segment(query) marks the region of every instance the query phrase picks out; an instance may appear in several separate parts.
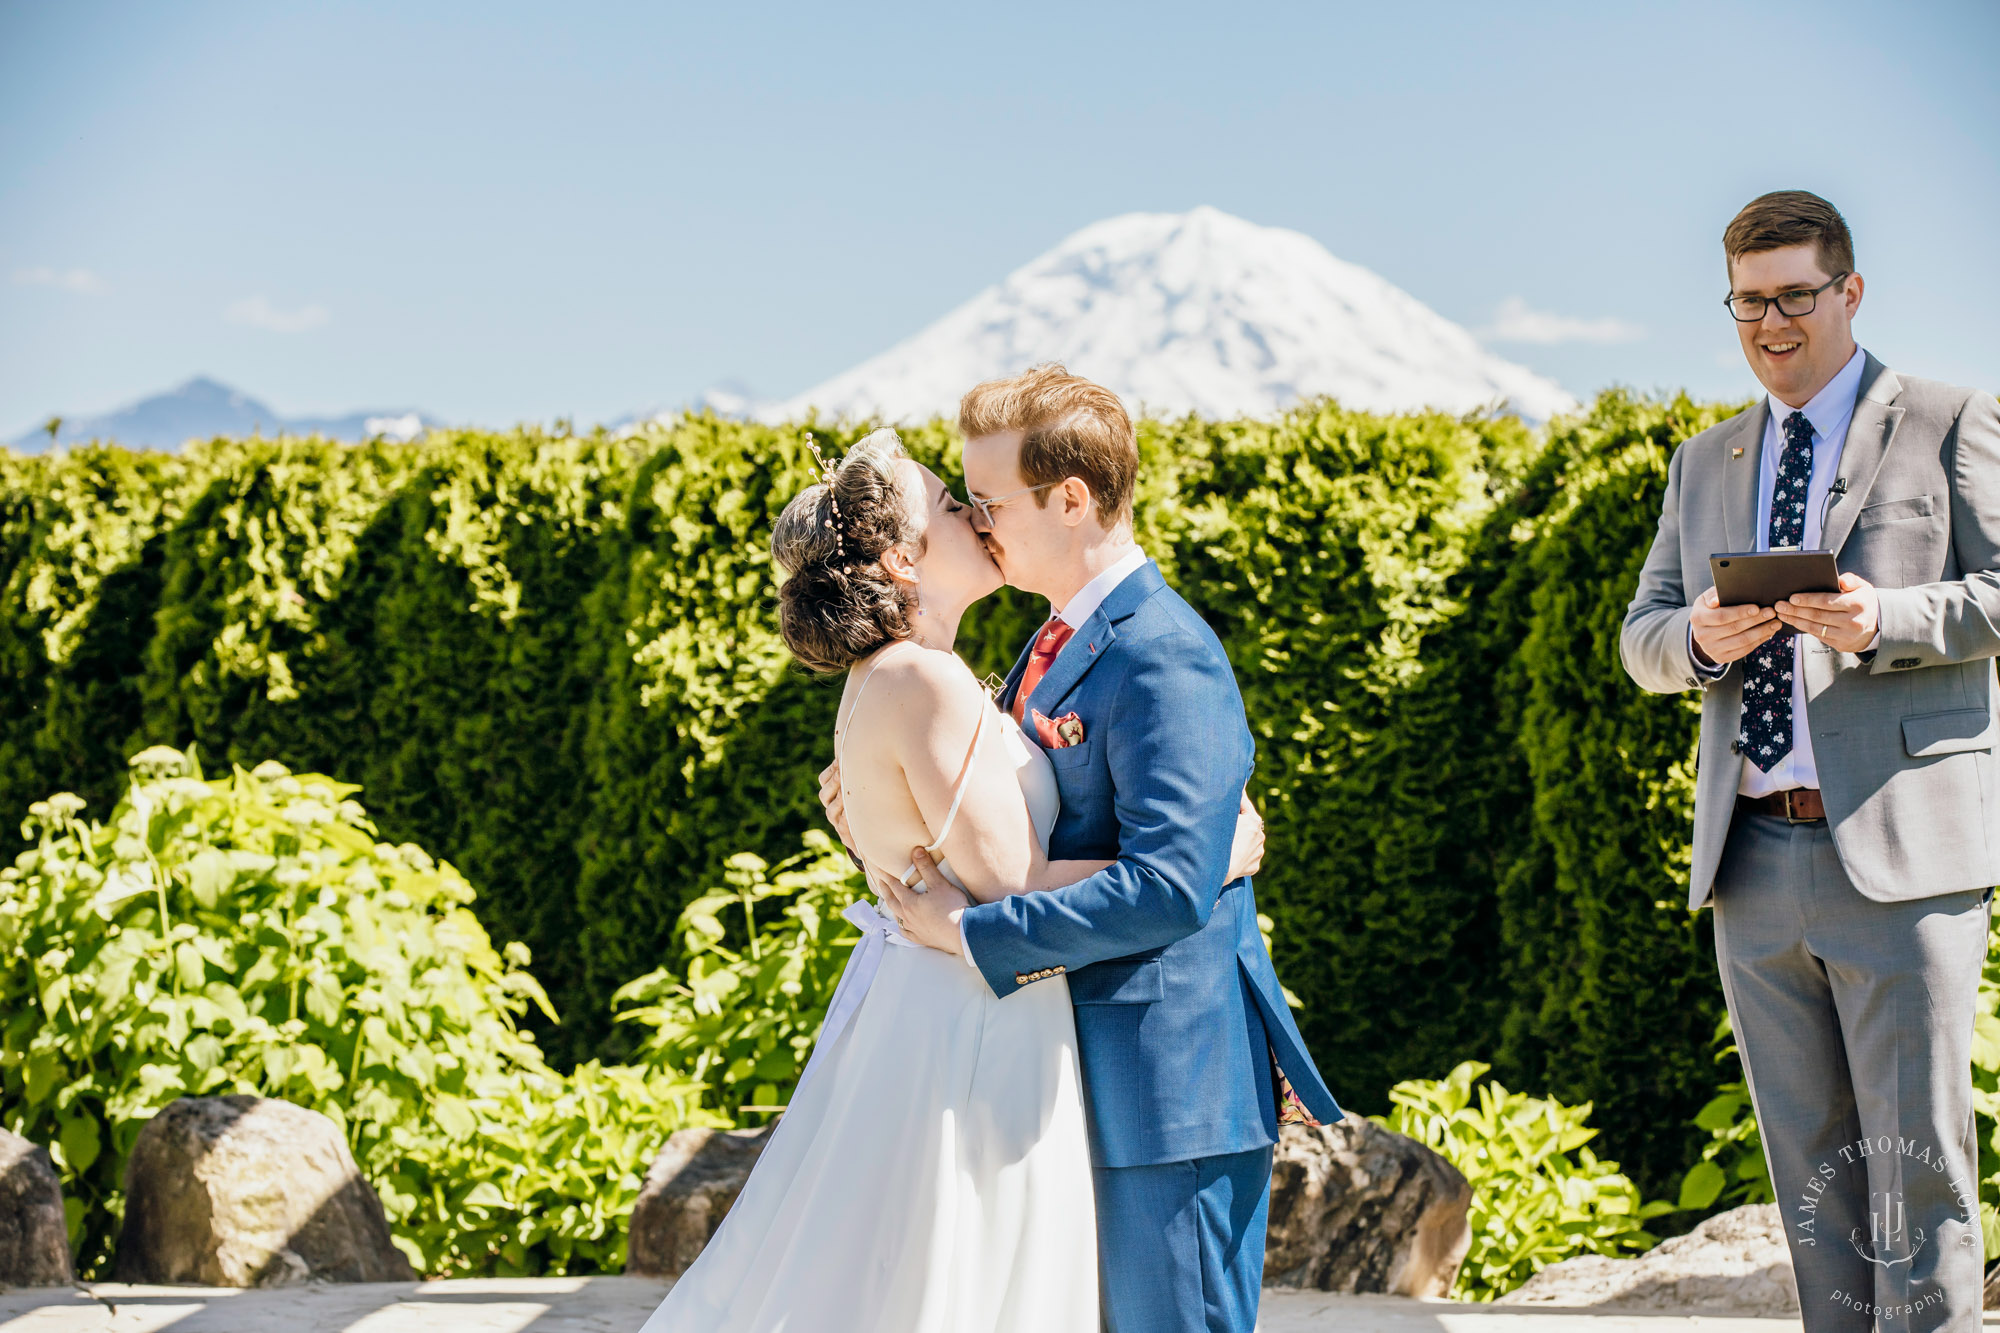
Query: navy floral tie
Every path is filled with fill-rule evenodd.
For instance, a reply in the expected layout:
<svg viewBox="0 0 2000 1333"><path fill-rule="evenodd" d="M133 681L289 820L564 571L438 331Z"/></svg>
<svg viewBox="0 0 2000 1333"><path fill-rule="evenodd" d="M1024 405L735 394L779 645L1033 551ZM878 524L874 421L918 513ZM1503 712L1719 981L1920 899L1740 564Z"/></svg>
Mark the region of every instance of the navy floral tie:
<svg viewBox="0 0 2000 1333"><path fill-rule="evenodd" d="M1794 630L1783 627L1745 660L1743 725L1740 739L1745 757L1762 772L1768 772L1791 752L1793 741ZM1783 422L1785 444L1779 463L1770 511L1769 548L1802 546L1812 466L1812 426L1801 411L1793 411Z"/></svg>

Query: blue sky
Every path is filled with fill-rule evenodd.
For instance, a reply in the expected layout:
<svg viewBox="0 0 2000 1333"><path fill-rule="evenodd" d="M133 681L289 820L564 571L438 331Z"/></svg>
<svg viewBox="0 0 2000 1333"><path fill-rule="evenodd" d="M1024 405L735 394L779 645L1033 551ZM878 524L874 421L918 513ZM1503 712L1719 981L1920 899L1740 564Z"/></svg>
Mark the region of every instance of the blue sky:
<svg viewBox="0 0 2000 1333"><path fill-rule="evenodd" d="M1583 395L1612 382L1730 397L1751 391L1724 310L1718 233L1738 205L1766 188L1809 187L1836 201L1854 225L1867 289L1862 340L1905 371L1997 389L2000 375L2000 5L1984 0L1905 5L1546 4L950 6L70 3L0 0L0 438L60 413L96 412L206 372L292 413L412 406L458 421L593 420L682 401L726 378L773 397L802 389L907 335L1079 227L1120 212L1212 205L1258 222L1297 228L1475 330L1523 307L1581 323L1565 341L1492 343Z"/></svg>

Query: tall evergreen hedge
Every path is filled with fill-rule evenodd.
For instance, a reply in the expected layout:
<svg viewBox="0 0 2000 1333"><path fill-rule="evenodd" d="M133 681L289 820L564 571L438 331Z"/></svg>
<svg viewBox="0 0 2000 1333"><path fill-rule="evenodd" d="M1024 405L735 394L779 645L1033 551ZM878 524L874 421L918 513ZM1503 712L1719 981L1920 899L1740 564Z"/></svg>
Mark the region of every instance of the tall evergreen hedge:
<svg viewBox="0 0 2000 1333"><path fill-rule="evenodd" d="M0 809L69 788L108 811L128 752L159 742L251 764L268 759L362 784L383 834L445 855L481 888L478 910L495 937L525 941L564 1021L539 1035L559 1059L623 1055L608 1016L612 989L674 958L676 913L734 851L784 857L817 815L812 776L825 760L837 687L788 665L776 636L769 524L809 474L805 431L692 417L627 438L452 432L407 445L218 440L172 456L94 447L0 462ZM1596 1103L1607 1149L1655 1194L1697 1155L1681 1128L1717 1082L1706 1044L1721 1008L1705 928L1680 907L1695 717L1685 701L1641 696L1618 668L1615 633L1653 526L1668 452L1719 410L1608 393L1583 416L1533 436L1512 419L1366 415L1319 403L1274 422L1143 422L1139 537L1230 649L1260 747L1255 795L1269 817L1271 856L1257 889L1309 1040L1345 1106L1384 1112L1391 1083L1486 1059L1509 1084ZM962 647L979 672L1003 670L1046 610L1006 592L970 617ZM955 439L939 424L905 433L913 452L957 484ZM855 431L810 427L837 454Z"/></svg>

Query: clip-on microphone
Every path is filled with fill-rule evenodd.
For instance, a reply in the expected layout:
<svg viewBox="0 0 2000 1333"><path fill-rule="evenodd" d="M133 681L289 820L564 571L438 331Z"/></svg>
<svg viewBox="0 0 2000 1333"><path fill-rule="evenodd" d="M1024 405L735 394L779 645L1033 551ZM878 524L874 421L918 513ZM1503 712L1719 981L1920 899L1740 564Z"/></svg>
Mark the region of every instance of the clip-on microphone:
<svg viewBox="0 0 2000 1333"><path fill-rule="evenodd" d="M1823 502L1819 523L1821 530L1821 545L1823 546L1827 518L1833 505L1848 492L1848 484L1845 477L1834 479Z"/></svg>

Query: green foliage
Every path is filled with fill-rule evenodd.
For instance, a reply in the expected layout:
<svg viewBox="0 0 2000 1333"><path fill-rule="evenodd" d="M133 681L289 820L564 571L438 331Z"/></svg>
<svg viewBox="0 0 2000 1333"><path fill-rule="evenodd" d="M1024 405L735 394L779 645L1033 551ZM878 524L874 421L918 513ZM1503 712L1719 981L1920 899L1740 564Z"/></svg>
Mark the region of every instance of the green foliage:
<svg viewBox="0 0 2000 1333"><path fill-rule="evenodd" d="M1699 1153L1704 1136L1691 1122L1719 1082L1708 1043L1723 1006L1713 953L1710 914L1685 911L1698 706L1693 697L1644 695L1625 675L1619 657L1619 631L1658 520L1667 463L1676 444L1724 417L1730 409L1645 400L1610 391L1585 416L1556 423L1518 498L1510 576L1485 610L1491 635L1514 649L1493 677L1502 729L1520 762L1517 815L1497 882L1509 1005L1495 1062L1511 1081L1569 1100L1592 1099L1607 1138L1644 1188L1661 1193Z"/></svg>
<svg viewBox="0 0 2000 1333"><path fill-rule="evenodd" d="M1234 663L1259 751L1252 793L1265 813L1271 852L1255 885L1260 907L1271 916L1278 973L1304 1000L1304 1035L1343 1104L1362 1111L1385 1109L1384 1091L1398 1079L1446 1068L1487 1045L1505 1007L1490 850L1477 836L1493 734L1465 704L1491 692L1476 670L1432 645L1464 616L1468 561L1499 496L1511 489L1532 443L1518 422L1422 414L1384 418L1323 404L1269 424L1184 422L1147 428L1142 471L1173 486L1141 515L1142 541L1221 637Z"/></svg>
<svg viewBox="0 0 2000 1333"><path fill-rule="evenodd" d="M1547 1265L1584 1253L1618 1256L1650 1248L1658 1239L1643 1228L1646 1221L1676 1208L1662 1201L1642 1203L1639 1189L1610 1161L1599 1160L1586 1145L1598 1132L1586 1125L1592 1105L1570 1106L1509 1091L1496 1081L1478 1082L1490 1067L1468 1060L1440 1081L1404 1081L1391 1090L1392 1112L1376 1122L1424 1143L1464 1173L1472 1189L1470 1224L1472 1242L1452 1294L1459 1299L1490 1301L1515 1289Z"/></svg>
<svg viewBox="0 0 2000 1333"><path fill-rule="evenodd" d="M688 959L684 973L661 968L622 987L613 998L622 1008L618 1018L650 1030L642 1050L647 1061L680 1072L701 1087L700 1105L724 1117L761 1117L782 1108L807 1061L834 991L859 935L840 914L867 891L861 873L823 831L807 832L804 851L773 867L748 852L728 861L724 887L693 900L679 917ZM731 935L745 942L735 949L723 943Z"/></svg>
<svg viewBox="0 0 2000 1333"><path fill-rule="evenodd" d="M349 785L267 764L204 782L192 754L156 747L133 758L130 789L106 822L84 821L82 799L66 793L32 805L23 834L32 844L0 878L0 1122L49 1149L63 1176L71 1233L84 1273L104 1270L121 1213L124 1165L143 1122L177 1096L246 1093L282 1098L327 1114L341 1129L387 1210L397 1241L421 1271L443 1274L620 1269L627 1217L649 1160L673 1128L703 1122L691 1084L662 1071L584 1065L567 1078L552 1071L517 1019L548 1004L518 943L497 951L470 910L474 892L457 871L414 846L380 843Z"/></svg>
<svg viewBox="0 0 2000 1333"><path fill-rule="evenodd" d="M1986 1254L2000 1253L2000 935L1990 934L1978 992L1972 1050L1972 1070L1979 1185L1979 1209Z"/></svg>
<svg viewBox="0 0 2000 1333"><path fill-rule="evenodd" d="M103 808L117 797L123 756L155 737L248 764L265 758L363 783L386 838L436 848L482 887L476 910L494 936L527 943L563 1025L532 1011L524 1020L557 1064L628 1057L646 1028L613 1022L612 994L631 978L688 963L682 909L722 881L734 853L780 861L817 822L814 775L825 761L838 688L786 665L777 642L768 528L810 471L805 429L689 417L624 438L454 432L405 445L221 440L173 457L91 448L0 461L0 807L71 789ZM1690 1120L1718 1089L1706 1039L1722 1009L1703 918L1681 908L1695 716L1685 701L1643 696L1618 666L1615 633L1653 526L1670 449L1723 410L1616 394L1534 436L1511 418L1367 415L1319 402L1272 422L1142 421L1138 535L1231 653L1260 748L1254 793L1268 817L1271 853L1256 886L1282 977L1303 998L1305 1035L1345 1105L1382 1112L1388 1086L1488 1052L1507 1081L1594 1103L1604 1137L1646 1189L1668 1189L1705 1142ZM977 672L1004 671L1045 610L1008 591L969 616L960 645ZM957 484L952 434L938 424L905 433L914 454ZM860 429L811 426L836 455Z"/></svg>
<svg viewBox="0 0 2000 1333"><path fill-rule="evenodd" d="M1680 1208L1697 1212L1773 1202L1775 1198L1747 1085L1740 1075L1735 1080L1720 1084L1715 1097L1698 1112L1693 1123L1711 1137L1701 1150L1701 1159L1688 1170L1680 1186ZM1738 1062L1740 1053L1731 1038L1730 1024L1726 1012L1716 1027L1714 1042L1719 1048L1715 1058L1718 1064Z"/></svg>

